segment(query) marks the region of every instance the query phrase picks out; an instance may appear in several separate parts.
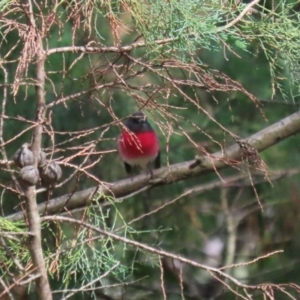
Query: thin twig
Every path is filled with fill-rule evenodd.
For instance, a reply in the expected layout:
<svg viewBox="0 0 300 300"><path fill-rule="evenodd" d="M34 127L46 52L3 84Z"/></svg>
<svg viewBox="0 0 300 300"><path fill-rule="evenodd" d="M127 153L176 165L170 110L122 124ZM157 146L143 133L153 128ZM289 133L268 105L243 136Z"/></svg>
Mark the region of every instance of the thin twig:
<svg viewBox="0 0 300 300"><path fill-rule="evenodd" d="M209 272L212 272L227 279L231 282L240 287L250 289L261 289L260 286L254 285L250 285L244 284L239 281L233 277L220 270L220 269L207 266L194 261L172 253L152 247L147 245L115 234L101 229L97 227L80 220L73 219L73 218L58 216L45 216L41 217L42 221L55 221L66 222L76 224L90 229L103 235L113 239L146 251L156 254L160 256L172 258L184 263L200 268Z"/></svg>
<svg viewBox="0 0 300 300"><path fill-rule="evenodd" d="M161 286L163 297L164 300L167 300L166 289L165 291L164 276L164 268L162 263L162 259L159 255L159 264L160 268L161 276L160 275Z"/></svg>
<svg viewBox="0 0 300 300"><path fill-rule="evenodd" d="M242 12L240 13L238 17L237 17L233 20L222 27L217 29L216 32L220 32L228 29L233 26L241 20L245 15L251 11L252 7L259 3L260 0L253 0L253 1L246 5L246 6Z"/></svg>
<svg viewBox="0 0 300 300"><path fill-rule="evenodd" d="M69 298L75 294L75 293L80 292L86 291L86 287L87 288L92 285L98 281L99 281L109 275L113 270L119 266L120 262L117 263L103 274L86 284L81 287L82 288L76 289L72 289L72 291L65 297L60 300L65 300Z"/></svg>

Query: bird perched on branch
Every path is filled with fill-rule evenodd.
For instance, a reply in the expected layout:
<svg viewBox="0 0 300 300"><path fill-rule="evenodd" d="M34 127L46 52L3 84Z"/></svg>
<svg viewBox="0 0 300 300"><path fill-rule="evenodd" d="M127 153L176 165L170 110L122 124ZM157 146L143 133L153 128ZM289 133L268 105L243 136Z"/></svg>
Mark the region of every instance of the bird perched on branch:
<svg viewBox="0 0 300 300"><path fill-rule="evenodd" d="M124 162L125 168L127 173L131 173L134 167L138 167L143 170L149 171L152 179L153 175L152 169L160 168L160 150L158 138L155 132L147 120L146 115L139 111L131 115L124 123L126 128L122 130L121 134L118 140L118 149L121 157Z"/></svg>

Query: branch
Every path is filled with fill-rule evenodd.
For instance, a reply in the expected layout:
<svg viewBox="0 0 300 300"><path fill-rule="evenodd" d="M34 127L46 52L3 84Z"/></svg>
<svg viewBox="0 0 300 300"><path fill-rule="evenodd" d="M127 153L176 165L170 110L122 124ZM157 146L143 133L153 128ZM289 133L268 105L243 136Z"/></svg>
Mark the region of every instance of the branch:
<svg viewBox="0 0 300 300"><path fill-rule="evenodd" d="M41 227L41 223L36 198L35 186L27 186L24 190L26 201L26 210L29 226L29 230L31 234L28 238L29 242L28 245L30 254L34 268L39 276L35 280L37 292L40 300L52 300L52 294L48 280L46 267L42 247ZM37 168L39 155L41 148L43 127L43 123L45 118L45 93L44 89L45 81L45 74L44 65L45 59L41 34L36 27L31 0L28 0L28 9L25 13L29 20L32 31L36 39L36 79L37 83L35 87L36 89L36 120L37 126L34 127L31 146L35 159L34 167Z"/></svg>
<svg viewBox="0 0 300 300"><path fill-rule="evenodd" d="M102 46L98 47L84 46L68 46L50 49L45 52L47 56L57 53L63 53L67 52L78 53L119 53L129 52L137 48L146 47L144 46L151 45L145 41L140 41L142 42L136 42L129 45L123 46L117 47L119 46ZM173 38L169 38L157 40L154 41L150 44L161 45L162 45L179 40L179 37L175 37ZM195 34L191 34L190 33L189 38L191 38L195 37Z"/></svg>
<svg viewBox="0 0 300 300"><path fill-rule="evenodd" d="M195 164L195 160L180 163L165 167L154 171L154 183L150 183L148 175L142 175L136 176L133 180L130 178L113 183L107 187L102 186L89 188L72 194L69 194L55 198L46 203L42 203L38 205L39 213L56 214L62 211L70 210L86 206L90 198L97 190L100 196L99 201L105 201L105 196L112 195L116 198L124 197L141 189L154 187L162 185L172 184L179 181L213 172L232 164L233 160L237 160L241 158L241 151L237 143L227 148L212 155L201 158L201 165L191 169L191 164ZM251 136L245 140L259 152L264 150L300 131L300 111L299 111ZM22 220L24 216L24 212L19 212L5 217L12 221Z"/></svg>
<svg viewBox="0 0 300 300"><path fill-rule="evenodd" d="M230 282L237 286L245 289L260 290L264 293L264 285L250 285L244 284L233 277L222 271L218 268L211 267L186 258L179 255L175 254L159 249L150 246L110 232L108 232L98 227L92 225L81 220L77 220L72 218L60 216L45 216L41 218L43 221L66 222L83 226L101 234L102 235L135 247L139 249L142 249L148 252L154 253L160 257L166 257L177 260L195 267L200 268L209 272L225 278ZM278 250L258 258L255 261L283 252L282 250ZM270 287L276 287L276 285L269 284ZM233 266L238 266L237 264Z"/></svg>
<svg viewBox="0 0 300 300"><path fill-rule="evenodd" d="M226 30L232 26L233 26L241 20L247 13L251 12L253 6L259 3L260 0L253 0L253 1L246 5L246 6L242 12L241 11L240 15L224 26L218 29L217 32L223 31Z"/></svg>
<svg viewBox="0 0 300 300"><path fill-rule="evenodd" d="M46 51L47 56L58 53L63 53L67 52L78 53L120 53L129 52L137 48L141 48L150 45L164 45L173 42L177 41L182 37L179 36L175 37L156 40L150 43L146 41L142 41L133 43L129 45L123 46L101 46L97 47L87 46L68 46L56 48L51 49ZM243 11L233 20L224 26L217 29L215 32L218 32L226 30L232 26L233 26L243 18L245 14L249 13L254 5L258 4L259 0L253 0L251 3L247 4ZM192 33L187 35L187 38L190 39L194 38L199 34Z"/></svg>
<svg viewBox="0 0 300 300"><path fill-rule="evenodd" d="M176 37L167 38L163 39L155 40L150 43L146 41L135 42L129 45L121 46L100 46L96 47L88 46L68 46L56 48L48 49L50 50L45 51L46 56L49 56L53 54L60 53L70 52L75 53L85 53L89 54L94 53L120 53L129 52L135 49L140 48L151 45L156 45L158 46L167 44L173 42L175 42L182 38L180 35ZM214 32L218 33L219 32L226 30L233 26L243 18L247 13L251 12L252 8L261 0L254 0L245 6L243 11L234 19L226 25L216 29ZM187 39L195 38L199 34L191 33L187 35Z"/></svg>

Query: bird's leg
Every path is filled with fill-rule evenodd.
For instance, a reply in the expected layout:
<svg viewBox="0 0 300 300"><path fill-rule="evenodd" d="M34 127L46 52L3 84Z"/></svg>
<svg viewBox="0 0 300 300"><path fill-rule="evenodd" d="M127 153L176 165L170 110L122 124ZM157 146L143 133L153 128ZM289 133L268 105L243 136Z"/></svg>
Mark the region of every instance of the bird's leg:
<svg viewBox="0 0 300 300"><path fill-rule="evenodd" d="M188 167L191 169L193 169L197 167L205 168L205 158L206 157L197 155L195 158L195 162L194 162Z"/></svg>
<svg viewBox="0 0 300 300"><path fill-rule="evenodd" d="M153 177L153 167L151 161L149 164L148 162L147 169L147 174L150 174L150 178L152 181Z"/></svg>
<svg viewBox="0 0 300 300"><path fill-rule="evenodd" d="M132 179L134 178L133 174L130 175L131 180L132 184L134 180Z"/></svg>
<svg viewBox="0 0 300 300"><path fill-rule="evenodd" d="M130 175L131 181L132 183L134 180L134 176L136 176L137 167L136 166L132 166L130 165L125 162L124 161L125 168L128 175Z"/></svg>
<svg viewBox="0 0 300 300"><path fill-rule="evenodd" d="M168 180L168 176L170 175L168 171L167 171L161 175L157 178L153 179L154 178L151 178L149 183L153 185L158 184L162 182L167 182Z"/></svg>
<svg viewBox="0 0 300 300"><path fill-rule="evenodd" d="M153 175L154 177L153 173L153 169L151 167L149 171L150 175L150 179L153 179Z"/></svg>

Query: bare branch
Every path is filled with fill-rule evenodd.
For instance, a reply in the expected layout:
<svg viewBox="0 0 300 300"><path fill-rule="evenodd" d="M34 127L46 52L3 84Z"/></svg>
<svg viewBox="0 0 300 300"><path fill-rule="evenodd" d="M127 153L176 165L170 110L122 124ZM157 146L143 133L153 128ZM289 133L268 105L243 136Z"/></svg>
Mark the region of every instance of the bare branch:
<svg viewBox="0 0 300 300"><path fill-rule="evenodd" d="M35 280L37 290L40 300L52 300L52 295L47 275L47 272L42 248L41 225L39 213L36 199L35 186L28 186L23 190L26 198L26 211L29 225L29 229L33 236L29 236L29 249L35 271L39 276ZM37 125L34 129L31 148L35 158L34 168L37 168L39 155L41 149L43 126L42 126L45 116L45 97L44 92L45 76L44 63L45 59L41 34L35 24L35 20L34 18L32 4L30 0L27 1L29 7L27 16L31 24L31 31L34 32L37 43L36 44L36 78L37 82L36 87L36 119Z"/></svg>
<svg viewBox="0 0 300 300"><path fill-rule="evenodd" d="M249 285L241 283L241 282L217 268L207 266L181 256L159 249L155 248L139 242L123 237L117 235L99 228L99 227L94 226L82 221L67 217L57 216L46 216L42 217L42 221L56 221L73 223L88 228L105 236L124 243L131 245L135 247L158 255L159 256L171 258L190 265L207 271L213 273L226 279L230 282L234 284L239 287L247 289L260 290L264 292L264 287L268 284L256 285ZM278 286L270 284L268 287L270 288L274 287L275 288ZM268 256L275 254L276 253L272 253Z"/></svg>
<svg viewBox="0 0 300 300"><path fill-rule="evenodd" d="M119 47L115 46L102 46L98 47L84 46L69 46L57 48L53 48L46 51L46 55L48 56L57 53L63 53L67 52L78 53L119 53L129 52L137 48L145 47L148 43L144 41L133 43L132 44L124 46ZM169 43L178 40L178 36L174 38L168 38L154 41L153 44L160 45L168 44ZM192 34L190 36L191 38L195 36L196 35Z"/></svg>
<svg viewBox="0 0 300 300"><path fill-rule="evenodd" d="M225 30L226 30L232 26L233 26L241 20L245 15L251 11L252 7L259 3L260 0L253 0L253 1L246 5L246 6L242 12L241 11L240 15L230 22L224 26L218 29L217 32L219 32Z"/></svg>

